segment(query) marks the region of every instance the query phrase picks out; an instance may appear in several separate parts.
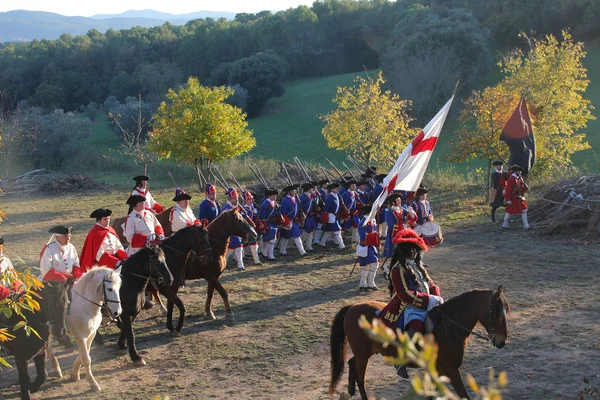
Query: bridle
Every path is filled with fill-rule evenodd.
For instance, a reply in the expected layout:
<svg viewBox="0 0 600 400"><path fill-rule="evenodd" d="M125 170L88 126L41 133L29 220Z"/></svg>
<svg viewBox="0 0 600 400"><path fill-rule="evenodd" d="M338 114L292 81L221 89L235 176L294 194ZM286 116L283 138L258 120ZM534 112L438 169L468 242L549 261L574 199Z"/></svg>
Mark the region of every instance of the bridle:
<svg viewBox="0 0 600 400"><path fill-rule="evenodd" d="M124 270L121 271L121 275L124 271L125 272L130 275L141 278L149 280L155 282L159 285L162 285L162 283L164 279L161 272L153 261L152 258L153 256L149 254L148 256L149 260L149 270L148 275L141 275L130 271ZM152 277L152 273L154 269L158 273L159 277L158 278ZM154 255L154 257L158 258L158 255Z"/></svg>
<svg viewBox="0 0 600 400"><path fill-rule="evenodd" d="M485 341L489 341L494 342L496 335L496 327L493 323L495 318L493 318L494 314L493 307L496 304L488 304L485 319L489 321L492 325L487 337L473 330L470 330L464 327L452 319L443 314L438 308L437 312L439 312L444 319L446 321L450 322L456 326L464 331L481 339Z"/></svg>
<svg viewBox="0 0 600 400"><path fill-rule="evenodd" d="M194 260L198 260L206 253L211 253L212 255L212 248L209 240L208 243L207 247L203 248L199 253L195 255ZM164 241L160 245L175 252L179 254L186 255L189 253L184 252L176 249L171 246L167 245ZM196 235L193 242L192 241L191 247L193 248L197 241L200 246L200 235L196 230Z"/></svg>
<svg viewBox="0 0 600 400"><path fill-rule="evenodd" d="M72 290L72 293L95 305L99 307L101 312L102 316L108 318L110 323L117 320L112 316L108 307L108 303L114 303L119 304L122 302L119 300L112 300L108 298L106 291L106 282L113 282L107 279L105 275L101 286L103 295L103 299L99 304L87 298L76 291Z"/></svg>

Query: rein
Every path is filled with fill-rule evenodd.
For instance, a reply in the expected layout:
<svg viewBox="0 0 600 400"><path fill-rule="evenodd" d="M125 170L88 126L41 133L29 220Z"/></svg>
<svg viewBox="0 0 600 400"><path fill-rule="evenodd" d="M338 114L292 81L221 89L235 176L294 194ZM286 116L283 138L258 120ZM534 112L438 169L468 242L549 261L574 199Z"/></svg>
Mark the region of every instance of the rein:
<svg viewBox="0 0 600 400"><path fill-rule="evenodd" d="M164 242L163 241L160 245L175 252L179 254L185 255L189 254L189 250L188 252L184 252L176 249L175 248L168 245ZM199 259L204 253L211 252L212 254L212 248L210 245L210 241L208 247L205 248L201 250L200 254L196 254L195 259ZM196 236L193 242L192 243L192 248L195 243L200 241L198 233L196 231Z"/></svg>
<svg viewBox="0 0 600 400"><path fill-rule="evenodd" d="M470 330L462 326L450 318L443 314L442 313L442 317L446 320L452 323L464 331L486 341L490 341L490 338L484 336L473 330Z"/></svg>
<svg viewBox="0 0 600 400"><path fill-rule="evenodd" d="M122 269L121 274L126 273L133 276L149 280L155 282L162 283L163 279L162 274L159 278L155 278L151 276L153 267L160 275L160 270L156 266L152 260L152 256L150 255L149 254L149 259L150 269L148 273L148 275L142 275L135 273L131 271L123 270Z"/></svg>
<svg viewBox="0 0 600 400"><path fill-rule="evenodd" d="M112 317L112 315L107 311L109 311L108 307L108 303L116 303L120 305L121 301L112 300L108 299L106 292L106 287L105 282L112 282L103 278L102 288L103 296L103 302L97 303L87 298L76 291L72 290L72 293L93 304L99 307L102 314L102 316L109 318L109 323L115 321L116 319Z"/></svg>

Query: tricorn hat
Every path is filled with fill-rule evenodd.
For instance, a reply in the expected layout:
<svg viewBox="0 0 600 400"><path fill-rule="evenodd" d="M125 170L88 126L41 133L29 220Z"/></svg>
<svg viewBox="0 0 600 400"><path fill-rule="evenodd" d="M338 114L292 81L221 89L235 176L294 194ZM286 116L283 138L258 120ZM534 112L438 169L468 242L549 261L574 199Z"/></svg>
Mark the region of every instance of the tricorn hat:
<svg viewBox="0 0 600 400"><path fill-rule="evenodd" d="M95 210L91 213L90 218L94 218L98 220L102 218L107 217L112 215L112 211L110 209L100 208Z"/></svg>
<svg viewBox="0 0 600 400"><path fill-rule="evenodd" d="M377 181L378 182L383 182L384 180L387 176L387 174L379 174L375 176L375 178Z"/></svg>
<svg viewBox="0 0 600 400"><path fill-rule="evenodd" d="M336 188L339 188L340 186L340 184L335 182L330 184L327 187L328 191L329 190Z"/></svg>
<svg viewBox="0 0 600 400"><path fill-rule="evenodd" d="M388 196L386 200L388 203L392 203L393 202L397 199L402 197L401 193L392 193L392 194Z"/></svg>
<svg viewBox="0 0 600 400"><path fill-rule="evenodd" d="M303 191L308 191L310 189L315 187L315 185L313 183L309 182L310 183L305 183L301 185Z"/></svg>
<svg viewBox="0 0 600 400"><path fill-rule="evenodd" d="M418 188L416 192L415 197L419 197L420 195L428 193L428 190L424 188L420 187L421 188Z"/></svg>
<svg viewBox="0 0 600 400"><path fill-rule="evenodd" d="M363 181L359 181L355 184L358 186L367 185L368 183L367 181L361 180Z"/></svg>
<svg viewBox="0 0 600 400"><path fill-rule="evenodd" d="M51 233L61 235L66 235L71 233L73 228L62 225L58 225L51 228L48 232Z"/></svg>
<svg viewBox="0 0 600 400"><path fill-rule="evenodd" d="M499 166L503 165L503 162L501 161L495 161L490 165L495 166Z"/></svg>
<svg viewBox="0 0 600 400"><path fill-rule="evenodd" d="M127 199L126 204L133 206L141 202L145 202L146 200L147 199L143 196L137 195L132 195Z"/></svg>
<svg viewBox="0 0 600 400"><path fill-rule="evenodd" d="M149 181L149 177L144 175L139 175L137 176L136 176L132 179L135 180L136 182L145 181Z"/></svg>
<svg viewBox="0 0 600 400"><path fill-rule="evenodd" d="M265 196L268 197L279 194L278 193L278 191L276 189L270 188L265 191Z"/></svg>
<svg viewBox="0 0 600 400"><path fill-rule="evenodd" d="M184 200L191 200L192 196L188 194L182 189L177 188L175 192L175 197L171 200L176 202Z"/></svg>
<svg viewBox="0 0 600 400"><path fill-rule="evenodd" d="M357 181L353 179L351 179L349 180L343 184L347 187L348 187L353 184L356 185L357 183Z"/></svg>
<svg viewBox="0 0 600 400"><path fill-rule="evenodd" d="M517 171L524 172L524 168L518 165L514 165L509 168L510 171Z"/></svg>
<svg viewBox="0 0 600 400"><path fill-rule="evenodd" d="M283 191L285 192L292 191L290 190L295 190L299 187L296 185L290 185L285 187L284 186Z"/></svg>
<svg viewBox="0 0 600 400"><path fill-rule="evenodd" d="M320 180L316 183L320 186L320 185L329 184L329 180L327 179L322 179L324 180Z"/></svg>

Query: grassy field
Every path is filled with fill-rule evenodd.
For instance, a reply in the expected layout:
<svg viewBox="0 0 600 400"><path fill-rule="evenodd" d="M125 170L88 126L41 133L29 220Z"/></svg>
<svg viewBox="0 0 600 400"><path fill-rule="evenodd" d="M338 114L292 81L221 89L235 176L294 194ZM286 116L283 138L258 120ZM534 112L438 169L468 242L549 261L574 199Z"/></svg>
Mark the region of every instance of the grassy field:
<svg viewBox="0 0 600 400"><path fill-rule="evenodd" d="M92 369L103 390L92 394L86 381L72 382L68 378L76 353L60 350L59 357L65 377L49 379L32 399L146 399L169 396L173 399L333 399L344 389L345 376L334 398L326 394L329 376L329 326L334 315L342 306L369 299L387 301L389 297L386 290L365 294L357 290L358 274L348 277L356 256L350 249L341 252L326 248L301 259L293 249L289 256L258 267L248 265L245 272L226 270L221 280L229 292L236 319L234 326L224 325L222 300L216 295L213 305L217 321L204 321L202 312L206 289L206 282L190 282L181 295L189 313L180 338L171 338L164 326L164 319L152 311L143 312L135 324L138 348L148 363L146 367L135 369L127 356L119 355L116 346L117 331L114 326L106 329L107 346L92 349ZM514 311L508 315L510 342L503 350L494 349L487 343L474 339L469 342L463 371L473 374L479 382L486 383L489 367L507 371L510 385L505 399L573 399L585 387L581 380L587 375L597 387L600 383L597 375L600 356L599 293L600 278L597 271L600 248L539 238L534 233L524 234L517 223L512 230L500 235L498 226L486 221L487 207L481 205L479 187L466 185L453 190L431 191L432 207L444 231L445 243L424 255L430 273L447 298L475 288L493 288L503 283ZM72 239L79 250L93 221L88 218L90 211L100 206L112 208L117 216L126 212L122 193L108 192L67 197L5 198L2 204L10 219L1 225L7 253L16 266L35 265L41 248L49 236L47 229L59 222L77 227ZM378 399L416 399L406 381L397 378L393 369L378 356L373 358L367 377L368 392ZM0 399L18 399L17 373L15 369L0 371ZM158 190L155 194L160 202L168 204L172 193ZM379 274L376 281L382 289L387 285Z"/></svg>

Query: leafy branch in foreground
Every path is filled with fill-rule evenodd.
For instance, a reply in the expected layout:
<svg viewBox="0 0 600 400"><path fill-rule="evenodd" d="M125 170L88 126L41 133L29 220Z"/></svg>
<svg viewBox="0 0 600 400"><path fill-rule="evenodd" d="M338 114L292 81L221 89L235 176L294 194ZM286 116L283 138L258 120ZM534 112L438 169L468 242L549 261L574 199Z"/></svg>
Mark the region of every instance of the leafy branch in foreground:
<svg viewBox="0 0 600 400"><path fill-rule="evenodd" d="M423 375L415 375L411 380L412 387L418 395L434 397L439 400L460 400L446 385L449 381L447 377L438 375L436 367L438 348L432 335L424 336L417 332L412 338L407 334L398 330L395 332L378 319L374 319L371 324L363 315L359 322L360 327L366 332L370 339L382 344L384 347L393 346L397 349L397 357L384 357L385 361L394 365L400 365L408 363L416 365L423 370ZM487 387L479 386L471 375L467 374L468 384L480 400L502 400L501 390L506 388L508 383L506 372L502 371L496 378L495 370L489 369L489 383Z"/></svg>

